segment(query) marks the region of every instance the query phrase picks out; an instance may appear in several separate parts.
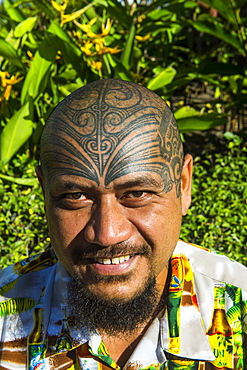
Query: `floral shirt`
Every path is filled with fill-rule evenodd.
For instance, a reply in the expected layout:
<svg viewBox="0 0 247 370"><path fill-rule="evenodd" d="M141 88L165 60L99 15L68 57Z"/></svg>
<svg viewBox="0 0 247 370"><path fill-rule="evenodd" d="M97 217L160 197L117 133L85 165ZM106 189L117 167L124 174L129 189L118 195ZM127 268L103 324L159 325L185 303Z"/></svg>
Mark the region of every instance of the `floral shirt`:
<svg viewBox="0 0 247 370"><path fill-rule="evenodd" d="M179 240L171 260L172 272L166 309L152 323L125 365L124 370L135 369L247 369L247 268L225 257ZM99 335L90 335L85 328L69 327L66 302L71 278L50 249L41 254L10 266L0 272L0 369L57 370L99 370L120 369L118 365L113 361Z"/></svg>

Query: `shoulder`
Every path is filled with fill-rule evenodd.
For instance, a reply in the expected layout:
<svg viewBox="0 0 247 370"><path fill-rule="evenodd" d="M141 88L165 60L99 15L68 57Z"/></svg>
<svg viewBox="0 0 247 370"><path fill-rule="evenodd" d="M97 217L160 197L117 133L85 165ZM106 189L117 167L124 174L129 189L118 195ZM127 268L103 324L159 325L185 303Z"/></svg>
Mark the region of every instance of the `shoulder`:
<svg viewBox="0 0 247 370"><path fill-rule="evenodd" d="M0 295L4 295L8 290L8 292L15 287L16 289L18 285L18 281L29 282L29 285L33 285L37 284L39 280L36 275L42 275L47 274L47 269L55 265L57 261L57 259L51 248L42 253L25 259L10 266L0 271Z"/></svg>
<svg viewBox="0 0 247 370"><path fill-rule="evenodd" d="M176 247L174 253L179 254L185 254L190 261L194 274L199 274L215 281L224 282L224 283L238 287L244 290L247 290L246 284L247 278L247 268L241 264L228 258L227 256L214 252L199 246L184 242L179 240Z"/></svg>

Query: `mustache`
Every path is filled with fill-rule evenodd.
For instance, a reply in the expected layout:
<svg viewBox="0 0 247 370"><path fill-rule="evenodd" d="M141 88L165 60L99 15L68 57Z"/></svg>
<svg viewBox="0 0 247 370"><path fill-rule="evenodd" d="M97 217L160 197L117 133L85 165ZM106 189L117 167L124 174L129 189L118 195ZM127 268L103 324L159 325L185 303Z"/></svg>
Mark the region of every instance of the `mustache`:
<svg viewBox="0 0 247 370"><path fill-rule="evenodd" d="M74 261L81 261L82 259L105 258L113 258L117 256L129 255L133 255L137 254L142 255L149 256L151 247L147 244L141 244L141 245L122 242L117 244L106 247L103 248L97 245L93 245L85 247L78 247L74 249L73 253Z"/></svg>

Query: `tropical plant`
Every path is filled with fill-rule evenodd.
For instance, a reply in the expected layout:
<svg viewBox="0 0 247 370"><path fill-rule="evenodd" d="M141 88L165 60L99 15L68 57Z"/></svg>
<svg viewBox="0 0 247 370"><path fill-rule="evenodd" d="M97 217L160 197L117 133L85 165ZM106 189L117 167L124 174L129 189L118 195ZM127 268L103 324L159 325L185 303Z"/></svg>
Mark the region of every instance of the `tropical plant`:
<svg viewBox="0 0 247 370"><path fill-rule="evenodd" d="M36 157L40 133L47 117L55 105L72 91L79 87L96 79L112 77L130 80L143 84L160 94L174 108L181 132L205 129L231 122L234 128L238 125L245 109L247 79L244 69L246 62L246 27L245 8L246 0L207 0L203 2L194 0L150 1L146 4L141 1L128 2L96 0L91 2L71 0L60 1L38 0L19 2L4 0L0 7L0 72L1 86L0 101L1 107L0 116L1 124L0 141L1 145L0 156L2 163L2 175L7 176L9 162L18 151L24 151L28 148L32 157ZM196 87L210 92L200 104L190 99L196 95Z"/></svg>

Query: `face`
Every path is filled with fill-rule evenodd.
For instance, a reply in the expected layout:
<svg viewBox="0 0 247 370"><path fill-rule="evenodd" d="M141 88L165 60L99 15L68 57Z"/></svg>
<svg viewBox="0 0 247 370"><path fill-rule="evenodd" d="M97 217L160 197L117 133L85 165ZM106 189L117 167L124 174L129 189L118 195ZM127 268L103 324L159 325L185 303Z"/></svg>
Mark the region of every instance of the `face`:
<svg viewBox="0 0 247 370"><path fill-rule="evenodd" d="M166 279L168 262L178 240L182 215L186 213L190 200L191 170L191 156L186 156L181 179L182 155L182 146L175 121L165 103L155 94L136 84L115 80L103 80L80 89L54 111L42 136L41 147L41 155L44 174L39 166L37 171L43 190L52 246L60 261L74 278L78 280L91 292L99 297L127 301L140 293L151 279L155 278L159 293L163 291Z"/></svg>
<svg viewBox="0 0 247 370"><path fill-rule="evenodd" d="M131 172L116 179L108 185L104 185L104 179L100 179L99 184L84 177L66 174L62 174L57 166L49 180L43 178L42 170L38 166L37 171L45 196L45 204L49 227L52 246L60 261L73 277L80 280L85 287L96 296L126 301L134 297L142 290L150 277L156 277L158 292L162 293L166 279L168 262L172 254L178 240L182 215L186 213L190 203L191 172L192 164L191 156L186 156L184 163L181 181L181 196L178 197L175 187L166 192L164 180L159 174L151 171Z"/></svg>

